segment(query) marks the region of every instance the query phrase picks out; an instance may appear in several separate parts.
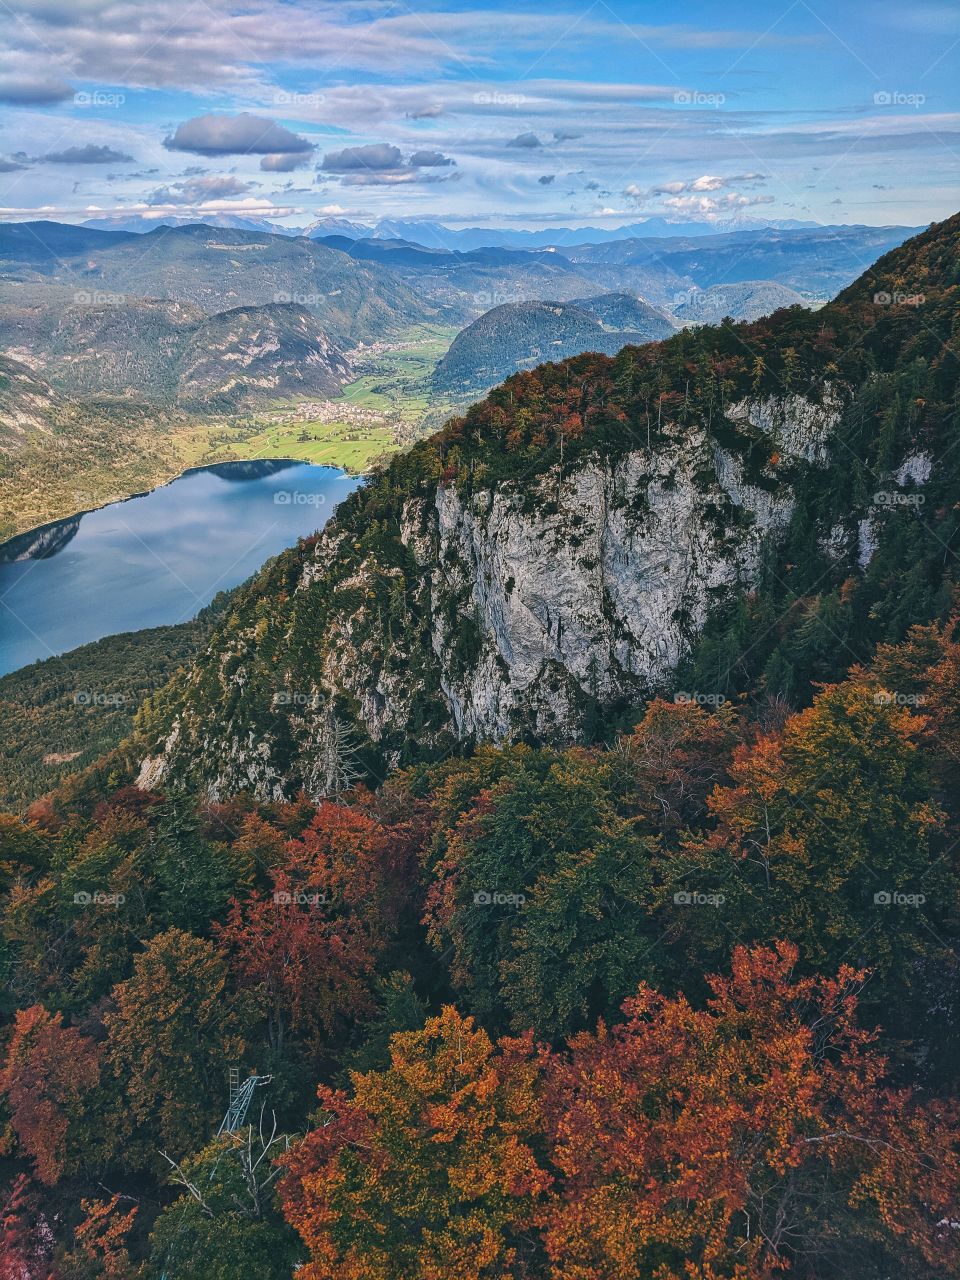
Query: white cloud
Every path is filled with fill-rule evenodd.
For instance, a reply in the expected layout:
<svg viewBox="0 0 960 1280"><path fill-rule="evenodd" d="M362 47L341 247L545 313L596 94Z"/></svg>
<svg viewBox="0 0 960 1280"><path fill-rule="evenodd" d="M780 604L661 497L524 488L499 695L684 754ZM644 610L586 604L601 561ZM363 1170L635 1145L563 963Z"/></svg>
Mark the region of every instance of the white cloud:
<svg viewBox="0 0 960 1280"><path fill-rule="evenodd" d="M320 171L337 177L342 181L354 186L401 185L419 181L438 181L442 178L422 171L455 166L455 161L438 150L418 150L406 159L399 147L385 143L378 143L346 148L325 154L320 166Z"/></svg>
<svg viewBox="0 0 960 1280"><path fill-rule="evenodd" d="M734 212L740 209L775 202L771 195L760 195L748 196L740 193L730 192L721 196L693 195L671 197L664 201L666 207L677 213L697 215L709 220L718 214Z"/></svg>

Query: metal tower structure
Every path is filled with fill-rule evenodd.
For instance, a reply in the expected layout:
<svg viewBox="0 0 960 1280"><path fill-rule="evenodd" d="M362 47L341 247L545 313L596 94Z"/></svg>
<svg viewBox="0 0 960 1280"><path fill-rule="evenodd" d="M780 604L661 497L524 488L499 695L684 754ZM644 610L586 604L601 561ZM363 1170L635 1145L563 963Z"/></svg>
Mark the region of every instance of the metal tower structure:
<svg viewBox="0 0 960 1280"><path fill-rule="evenodd" d="M273 1076L250 1075L240 1084L239 1077L239 1068L230 1068L229 1084L230 1088L230 1098L228 1108L216 1136L236 1132L244 1123L249 1106L256 1088L268 1084Z"/></svg>
<svg viewBox="0 0 960 1280"><path fill-rule="evenodd" d="M242 1127L256 1088L267 1084L272 1080L272 1076L251 1075L241 1082L239 1067L233 1066L228 1069L229 1103L227 1111L217 1132L217 1137L236 1132ZM177 1231L169 1249L165 1268L161 1274L161 1280L172 1280L171 1264L177 1242L186 1220L186 1212L188 1205L185 1205ZM208 1182L212 1182L223 1154L222 1150L210 1172Z"/></svg>

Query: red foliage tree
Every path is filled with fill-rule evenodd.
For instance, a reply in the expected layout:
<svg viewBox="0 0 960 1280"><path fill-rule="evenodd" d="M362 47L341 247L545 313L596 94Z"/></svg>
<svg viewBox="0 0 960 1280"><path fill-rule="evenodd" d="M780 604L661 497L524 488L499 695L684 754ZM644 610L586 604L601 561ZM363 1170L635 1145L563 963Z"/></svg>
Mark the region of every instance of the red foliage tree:
<svg viewBox="0 0 960 1280"><path fill-rule="evenodd" d="M540 1219L555 1280L637 1280L653 1275L659 1280L761 1280L783 1274L819 1276L816 1259L826 1254L863 1275L900 1274L943 1278L960 1274L954 1219L960 1150L953 1109L920 1107L883 1085L884 1060L872 1048L872 1037L855 1025L856 993L864 975L843 968L836 979L792 978L797 949L782 943L775 949L736 950L731 978L711 978L713 996L705 1010L692 1009L684 997L667 998L645 986L625 1005L626 1023L575 1038L569 1058L553 1058L545 1103L552 1154L563 1189Z"/></svg>
<svg viewBox="0 0 960 1280"><path fill-rule="evenodd" d="M347 1022L372 1009L371 984L377 959L395 929L403 898L403 873L411 857L408 842L361 811L325 802L300 839L287 842L284 867L272 872L273 892L268 895L255 895L232 904L227 922L216 933L229 952L237 984L257 992L272 1047L281 1052L289 1029L318 1049L325 1038L336 1035Z"/></svg>

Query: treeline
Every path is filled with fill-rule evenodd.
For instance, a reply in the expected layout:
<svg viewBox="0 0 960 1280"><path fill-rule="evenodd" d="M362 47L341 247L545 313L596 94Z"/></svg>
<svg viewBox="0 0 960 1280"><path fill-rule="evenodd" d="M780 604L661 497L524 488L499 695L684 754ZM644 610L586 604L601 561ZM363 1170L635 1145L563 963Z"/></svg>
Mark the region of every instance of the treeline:
<svg viewBox="0 0 960 1280"><path fill-rule="evenodd" d="M746 1280L960 1276L958 1185L957 781L960 770L960 644L955 623L915 627L797 713L785 705L651 701L636 725L607 748L494 747L394 774L376 793L360 788L336 802L195 804L122 786L107 766L87 771L0 828L5 989L2 1087L6 1170L3 1276L69 1280L139 1276L210 1280L301 1275L307 1280L648 1280ZM264 1077L242 1130L217 1138L232 1065Z"/></svg>

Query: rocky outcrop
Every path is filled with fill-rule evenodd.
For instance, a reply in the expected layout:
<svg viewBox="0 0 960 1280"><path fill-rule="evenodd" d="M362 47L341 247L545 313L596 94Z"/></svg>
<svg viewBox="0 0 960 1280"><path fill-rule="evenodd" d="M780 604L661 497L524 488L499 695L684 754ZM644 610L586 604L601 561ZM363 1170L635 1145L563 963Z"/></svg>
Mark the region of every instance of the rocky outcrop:
<svg viewBox="0 0 960 1280"><path fill-rule="evenodd" d="M193 335L178 365L177 402L185 406L231 408L290 395L336 395L351 373L347 359L324 333L313 314L302 306L286 303L254 307L237 308L206 319Z"/></svg>
<svg viewBox="0 0 960 1280"><path fill-rule="evenodd" d="M505 738L523 727L541 738L576 738L585 698L608 704L666 685L690 639L700 631L712 599L751 572L762 535L790 515L790 495L740 491L719 473L715 484L704 487L694 473L706 441L686 441L683 460L672 451L650 457L642 452L630 452L611 470L596 464L563 478L549 473L539 481L537 499L554 498L548 515L539 504L529 511L524 495L481 492L465 504L454 487L440 491L424 524L431 525L432 597L462 601L454 617L441 608L434 612L431 639L441 673L441 686L458 737ZM461 671L455 659L460 626L476 626L481 652Z"/></svg>
<svg viewBox="0 0 960 1280"><path fill-rule="evenodd" d="M191 774L194 760L204 760L204 783L214 796L248 788L263 796L324 793L337 769L329 761L331 735L344 728L394 762L411 725L418 724L422 746L452 740L501 740L526 733L545 740L575 741L591 708L612 708L669 688L678 663L700 632L711 609L730 592L753 583L763 542L788 522L794 505L791 485L771 466L749 481L742 460L701 431L689 427L668 432L658 449L633 448L608 461L596 457L572 470L548 469L524 483L475 489L467 495L452 481L404 502L397 541L388 554L362 556L344 569L356 544L337 519L330 523L297 573L285 634L268 660L269 629L243 628L221 646L199 697L186 692L161 754L147 760L143 777L153 784ZM772 455L805 467L816 452L809 443L829 429L831 410L797 398L736 408L764 429ZM297 618L324 609L306 663L296 657ZM402 611L384 621L383 601L408 589Z"/></svg>

